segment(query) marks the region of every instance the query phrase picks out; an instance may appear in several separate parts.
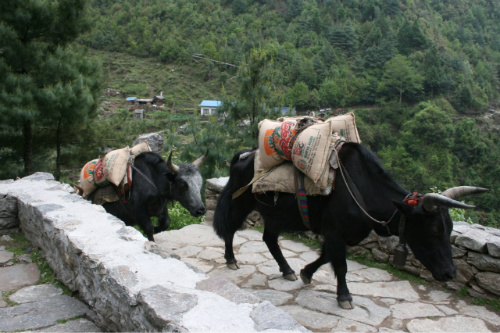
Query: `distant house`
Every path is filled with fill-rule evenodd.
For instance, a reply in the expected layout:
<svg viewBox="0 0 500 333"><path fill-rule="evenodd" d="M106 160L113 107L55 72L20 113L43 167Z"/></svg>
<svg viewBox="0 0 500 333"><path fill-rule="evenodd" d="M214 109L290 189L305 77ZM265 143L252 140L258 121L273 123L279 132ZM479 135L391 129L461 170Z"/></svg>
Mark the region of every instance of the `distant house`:
<svg viewBox="0 0 500 333"><path fill-rule="evenodd" d="M202 116L206 116L213 115L216 113L216 109L223 104L222 103L221 101L209 100L203 100L201 104L199 105L200 109L200 113Z"/></svg>
<svg viewBox="0 0 500 333"><path fill-rule="evenodd" d="M163 95L163 91L162 91L159 96L155 96L153 99L153 104L160 106L164 105L164 101L165 99Z"/></svg>
<svg viewBox="0 0 500 333"><path fill-rule="evenodd" d="M136 100L138 104L143 104L141 105L149 104L153 104L153 99L138 99Z"/></svg>
<svg viewBox="0 0 500 333"><path fill-rule="evenodd" d="M281 107L280 110L282 116L293 115L293 116L296 115L296 109L295 107L289 108L291 107Z"/></svg>
<svg viewBox="0 0 500 333"><path fill-rule="evenodd" d="M131 104L135 104L135 102L137 99L137 97L127 97L126 100L127 103Z"/></svg>

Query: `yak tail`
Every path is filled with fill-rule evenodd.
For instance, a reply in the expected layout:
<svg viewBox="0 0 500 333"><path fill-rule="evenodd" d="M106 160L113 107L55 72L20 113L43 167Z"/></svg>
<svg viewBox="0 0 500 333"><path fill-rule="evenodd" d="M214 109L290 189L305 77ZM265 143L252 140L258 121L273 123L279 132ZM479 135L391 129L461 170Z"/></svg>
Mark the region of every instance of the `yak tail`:
<svg viewBox="0 0 500 333"><path fill-rule="evenodd" d="M228 184L224 187L219 196L214 215L213 227L217 235L224 241L228 238L233 237L235 232L234 227L236 227L236 231L242 225L236 226L232 226L231 212L232 196L232 192L231 179L230 177Z"/></svg>
<svg viewBox="0 0 500 333"><path fill-rule="evenodd" d="M247 184L249 180L245 183L247 177L242 177L241 171L244 166L240 165L234 165L240 162L240 154L251 150L244 150L237 153L233 158L231 162L230 175L228 182L219 195L218 201L215 209L213 227L215 232L221 239L225 241L232 238L237 230L241 228L247 215L253 209L253 205L249 202L252 200L241 200L248 195L248 192L240 198L233 200L232 196L234 192ZM253 157L250 165L252 170L245 170L252 175L253 173ZM247 165L247 163L242 164Z"/></svg>

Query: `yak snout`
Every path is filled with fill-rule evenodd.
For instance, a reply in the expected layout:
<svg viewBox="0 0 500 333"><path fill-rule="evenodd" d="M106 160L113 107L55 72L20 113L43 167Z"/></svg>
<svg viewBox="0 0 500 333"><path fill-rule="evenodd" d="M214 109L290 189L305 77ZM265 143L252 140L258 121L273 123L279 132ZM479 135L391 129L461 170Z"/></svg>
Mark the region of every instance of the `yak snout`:
<svg viewBox="0 0 500 333"><path fill-rule="evenodd" d="M438 273L433 273L433 276L435 280L442 282L446 282L451 280L455 278L457 273L456 274L456 270L455 266L453 266L449 268L448 269Z"/></svg>
<svg viewBox="0 0 500 333"><path fill-rule="evenodd" d="M199 217L205 214L206 212L206 208L203 206L199 208L191 214L194 215L192 216Z"/></svg>

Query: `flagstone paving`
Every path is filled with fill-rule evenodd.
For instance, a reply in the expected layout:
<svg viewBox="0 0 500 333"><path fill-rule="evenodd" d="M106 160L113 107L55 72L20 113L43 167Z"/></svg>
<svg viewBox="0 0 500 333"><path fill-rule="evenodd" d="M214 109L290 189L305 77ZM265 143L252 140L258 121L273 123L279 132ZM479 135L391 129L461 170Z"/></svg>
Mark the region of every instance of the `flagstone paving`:
<svg viewBox="0 0 500 333"><path fill-rule="evenodd" d="M188 226L180 230L168 231L155 235L156 242L162 249L175 255L185 262L210 275L226 278L243 289L262 299L266 300L285 311L307 328L316 332L346 331L361 332L500 332L500 314L482 306L472 305L452 292L445 291L437 284L431 283L423 285L398 279L384 270L370 267L348 260L348 285L356 306L353 310L346 310L339 307L336 301L336 282L330 265L325 265L319 269L310 285L304 285L301 280L289 281L283 278L276 263L262 240L262 235L259 231L246 229L237 232L234 241L235 254L241 269L233 270L226 267L224 256L224 244L215 234L210 225L200 224ZM303 266L317 258L318 252L301 243L280 238L280 245L291 267L298 273Z"/></svg>

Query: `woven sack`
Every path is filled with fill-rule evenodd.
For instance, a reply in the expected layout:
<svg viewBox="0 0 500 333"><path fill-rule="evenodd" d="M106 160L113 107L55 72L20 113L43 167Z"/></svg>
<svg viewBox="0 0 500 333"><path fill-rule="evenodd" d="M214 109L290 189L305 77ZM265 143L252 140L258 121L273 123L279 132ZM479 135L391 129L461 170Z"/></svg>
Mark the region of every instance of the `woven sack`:
<svg viewBox="0 0 500 333"><path fill-rule="evenodd" d="M329 157L330 148L331 122L325 122L312 125L303 130L297 137L293 146L292 160L294 164L298 169L306 174L314 183L318 183L325 171L325 166Z"/></svg>

